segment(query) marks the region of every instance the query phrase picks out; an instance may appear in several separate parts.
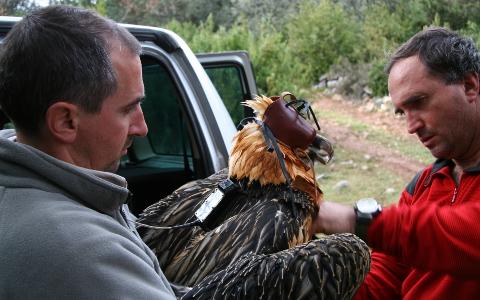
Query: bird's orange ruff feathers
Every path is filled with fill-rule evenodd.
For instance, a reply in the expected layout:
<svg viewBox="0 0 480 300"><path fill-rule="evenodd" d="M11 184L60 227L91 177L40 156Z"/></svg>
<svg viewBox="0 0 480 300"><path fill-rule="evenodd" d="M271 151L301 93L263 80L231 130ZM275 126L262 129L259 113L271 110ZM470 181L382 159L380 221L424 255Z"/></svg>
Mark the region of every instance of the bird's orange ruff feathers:
<svg viewBox="0 0 480 300"><path fill-rule="evenodd" d="M286 183L286 179L282 172L281 166L276 153L267 151L268 147L259 124L255 123L249 123L240 131L233 138L234 145L229 158L229 178L235 177L238 179L249 178L250 182L258 180L261 186L272 183L277 185ZM322 199L322 193L318 188L312 170L306 166L297 154L306 156L300 149L296 149L297 155L290 147L277 140L278 145L283 155L284 162L287 172L292 180L292 188L306 192L317 205ZM257 114L257 119L262 120L267 107L273 103L271 99L265 96L260 97L258 96L253 100L248 100L243 104L255 110Z"/></svg>

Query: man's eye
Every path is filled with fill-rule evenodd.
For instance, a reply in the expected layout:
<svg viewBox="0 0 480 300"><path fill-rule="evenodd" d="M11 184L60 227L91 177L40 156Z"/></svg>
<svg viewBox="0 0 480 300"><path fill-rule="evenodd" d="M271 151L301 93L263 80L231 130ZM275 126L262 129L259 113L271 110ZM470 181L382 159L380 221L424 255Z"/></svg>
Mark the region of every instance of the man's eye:
<svg viewBox="0 0 480 300"><path fill-rule="evenodd" d="M125 113L128 113L126 114L133 112L137 110L137 105L134 106L130 107L129 107L125 109Z"/></svg>
<svg viewBox="0 0 480 300"><path fill-rule="evenodd" d="M414 100L412 104L417 106L421 104L422 100L423 99L416 99L415 102Z"/></svg>

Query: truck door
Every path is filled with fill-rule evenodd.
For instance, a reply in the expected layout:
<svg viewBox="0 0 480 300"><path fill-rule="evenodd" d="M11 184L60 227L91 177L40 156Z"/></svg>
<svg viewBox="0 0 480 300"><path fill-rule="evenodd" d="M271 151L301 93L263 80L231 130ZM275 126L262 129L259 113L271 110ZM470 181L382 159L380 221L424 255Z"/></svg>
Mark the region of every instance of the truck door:
<svg viewBox="0 0 480 300"><path fill-rule="evenodd" d="M195 54L204 68L218 92L228 111L235 125L238 125L243 118L255 116L251 108L241 105L241 101L252 100L258 93L255 77L251 61L247 51L230 51L228 52Z"/></svg>
<svg viewBox="0 0 480 300"><path fill-rule="evenodd" d="M240 103L247 99L252 99L252 92L257 90L247 52L232 53L227 56L220 54L209 55L208 62L203 66L213 71L208 75L191 50L171 32L150 31L142 27L128 28L142 43L144 53L141 58L146 99L141 105L149 131L146 137L135 138L117 173L127 179L129 191L134 195L129 205L133 214L137 215L150 205L165 197L187 182L206 177L226 167L228 163L228 153L231 139L236 132L228 111L223 103L229 104L237 120L244 117L237 111L245 109ZM223 81L217 80L218 75L225 77ZM214 56L220 57L222 61L215 60ZM238 63L238 57L242 57L242 63ZM219 97L220 92L225 93L223 98ZM228 137L224 133L229 132Z"/></svg>

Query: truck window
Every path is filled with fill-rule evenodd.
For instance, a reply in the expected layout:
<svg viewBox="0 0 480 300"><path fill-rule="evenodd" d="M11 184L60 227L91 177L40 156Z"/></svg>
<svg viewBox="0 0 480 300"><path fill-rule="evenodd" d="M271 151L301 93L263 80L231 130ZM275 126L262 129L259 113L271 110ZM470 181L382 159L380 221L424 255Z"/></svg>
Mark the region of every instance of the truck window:
<svg viewBox="0 0 480 300"><path fill-rule="evenodd" d="M255 116L254 111L250 108L243 106L241 102L254 99L256 95L259 95L255 79L253 67L248 52L243 50L232 51L213 53L199 53L195 54L204 68L210 79L217 90L229 113L235 125L238 125L243 118Z"/></svg>
<svg viewBox="0 0 480 300"><path fill-rule="evenodd" d="M239 102L245 98L242 92L242 84L239 70L236 66L214 67L205 67L204 65L205 70L213 83L224 103L235 125L239 124L246 114L244 106Z"/></svg>
<svg viewBox="0 0 480 300"><path fill-rule="evenodd" d="M164 69L157 64L143 67L143 75L146 95L146 99L142 104L142 109L149 128L149 133L147 137L152 147L152 150L157 157L166 157L165 161L173 167L178 167L188 169L193 168L191 145L187 129L185 120L176 96L176 92L169 78Z"/></svg>
<svg viewBox="0 0 480 300"><path fill-rule="evenodd" d="M176 89L166 68L158 62L150 58L142 57L143 78L146 98L142 103L142 108L148 128L148 135L140 138L136 137L124 158L117 173L127 179L129 189L133 195L132 201L129 205L132 212L136 215L149 205L168 195L181 185L194 179L195 169L193 158L193 154L188 125L178 98Z"/></svg>

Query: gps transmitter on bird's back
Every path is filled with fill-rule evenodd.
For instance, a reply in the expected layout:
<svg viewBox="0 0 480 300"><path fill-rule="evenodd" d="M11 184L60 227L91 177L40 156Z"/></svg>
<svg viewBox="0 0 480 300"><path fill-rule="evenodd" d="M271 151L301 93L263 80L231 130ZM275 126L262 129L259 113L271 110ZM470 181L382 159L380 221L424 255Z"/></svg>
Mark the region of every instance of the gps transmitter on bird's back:
<svg viewBox="0 0 480 300"><path fill-rule="evenodd" d="M234 182L229 179L226 179L218 184L216 188L207 196L203 203L200 207L195 213L195 215L200 222L199 226L205 231L209 231L216 227L221 219L222 221L223 218L228 211L228 208L232 203L229 198L238 188L238 187Z"/></svg>

